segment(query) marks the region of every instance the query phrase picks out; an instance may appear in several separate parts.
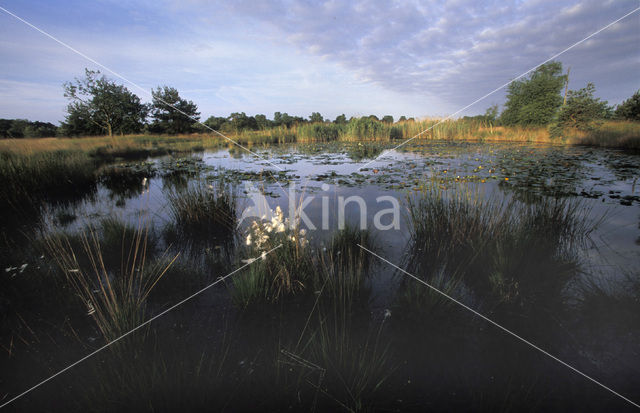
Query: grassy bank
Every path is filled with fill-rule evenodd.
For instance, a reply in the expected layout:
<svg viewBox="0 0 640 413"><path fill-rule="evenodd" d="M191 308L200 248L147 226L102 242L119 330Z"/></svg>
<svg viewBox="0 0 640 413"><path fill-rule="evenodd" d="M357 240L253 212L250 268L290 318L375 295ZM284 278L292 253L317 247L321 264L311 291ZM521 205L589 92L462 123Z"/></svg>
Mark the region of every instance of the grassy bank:
<svg viewBox="0 0 640 413"><path fill-rule="evenodd" d="M230 139L244 146L298 142L384 140L406 140L417 136L421 139L447 140L500 141L557 143L640 149L640 123L625 121L608 121L588 132L571 130L565 131L562 138L552 139L546 127L534 127L530 128L499 126L475 120L452 120L442 121L435 119L389 124L361 117L346 124L319 123L295 125L289 128L283 127L254 131L242 131L225 135ZM218 134L204 134L174 135L130 135L111 137L8 139L0 140L0 153L12 153L25 156L43 152L75 151L84 152L97 159L134 158L216 148L233 143Z"/></svg>

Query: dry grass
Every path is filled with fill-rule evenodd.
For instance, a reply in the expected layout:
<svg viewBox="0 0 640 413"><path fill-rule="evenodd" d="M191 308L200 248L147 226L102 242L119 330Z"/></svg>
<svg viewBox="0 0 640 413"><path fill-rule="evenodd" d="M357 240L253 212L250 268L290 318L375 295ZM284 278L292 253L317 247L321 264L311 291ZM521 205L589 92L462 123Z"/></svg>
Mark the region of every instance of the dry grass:
<svg viewBox="0 0 640 413"><path fill-rule="evenodd" d="M608 121L590 132L574 131L568 133L565 139L567 143L572 144L595 146L621 148L640 149L640 123L628 121Z"/></svg>

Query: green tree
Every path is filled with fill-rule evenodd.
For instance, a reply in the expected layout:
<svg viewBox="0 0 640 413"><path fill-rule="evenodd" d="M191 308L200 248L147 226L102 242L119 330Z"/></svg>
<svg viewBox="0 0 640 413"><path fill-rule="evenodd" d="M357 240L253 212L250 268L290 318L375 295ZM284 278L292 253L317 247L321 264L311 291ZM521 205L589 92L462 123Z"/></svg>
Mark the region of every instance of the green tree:
<svg viewBox="0 0 640 413"><path fill-rule="evenodd" d="M318 112L313 112L309 118L310 122L315 123L320 122L324 122L324 119L322 115Z"/></svg>
<svg viewBox="0 0 640 413"><path fill-rule="evenodd" d="M398 120L398 122L406 122L407 120L406 116L402 115Z"/></svg>
<svg viewBox="0 0 640 413"><path fill-rule="evenodd" d="M195 124L199 121L200 114L197 110L197 105L191 101L186 100L180 97L178 91L172 87L164 86L158 88L152 92L153 101L152 106L152 117L154 120L150 128L151 131L158 133L166 133L170 134L189 133L193 132Z"/></svg>
<svg viewBox="0 0 640 413"><path fill-rule="evenodd" d="M258 129L257 123L255 117L247 116L244 111L239 113L232 113L227 119L228 122L233 130L237 131L248 130L246 129L254 130Z"/></svg>
<svg viewBox="0 0 640 413"><path fill-rule="evenodd" d="M10 138L9 131L11 128L13 121L12 119L0 119L0 137L5 138Z"/></svg>
<svg viewBox="0 0 640 413"><path fill-rule="evenodd" d="M607 113L609 109L606 101L602 101L598 98L594 98L595 88L594 83L588 83L586 87L576 91L570 90L567 94L567 99L566 104L562 106L558 115L557 125L560 129L571 128L585 131L592 129L607 117Z"/></svg>
<svg viewBox="0 0 640 413"><path fill-rule="evenodd" d="M553 61L539 66L527 79L515 81L509 84L505 108L501 115L501 122L506 125L517 125L528 126L549 124L553 119L562 104L563 99L561 95L562 88L567 80L567 76L562 74L562 63Z"/></svg>
<svg viewBox="0 0 640 413"><path fill-rule="evenodd" d="M57 134L57 127L51 123L47 122L33 121L35 122L29 122L29 124L24 130L24 136L27 137L37 138L48 137L55 137Z"/></svg>
<svg viewBox="0 0 640 413"><path fill-rule="evenodd" d="M256 122L258 129L259 129L263 130L268 128L271 127L272 122L263 114L256 114L255 117Z"/></svg>
<svg viewBox="0 0 640 413"><path fill-rule="evenodd" d="M65 82L64 87L64 96L71 101L67 107L66 128L76 134L90 134L105 133L111 137L114 133L136 133L141 131L148 113L146 105L142 104L139 98L122 85L119 85L103 76L99 76L101 72L85 69L85 77L81 79L76 78L74 82Z"/></svg>
<svg viewBox="0 0 640 413"><path fill-rule="evenodd" d="M337 116L333 123L337 124L342 125L347 123L347 120L345 114L342 114Z"/></svg>
<svg viewBox="0 0 640 413"><path fill-rule="evenodd" d="M485 111L484 118L485 120L489 122L495 122L498 117L498 106L499 105L495 104L491 106Z"/></svg>
<svg viewBox="0 0 640 413"><path fill-rule="evenodd" d="M227 118L223 117L210 116L210 117L202 123L214 130L219 131L223 128L223 125L225 125L227 121Z"/></svg>
<svg viewBox="0 0 640 413"><path fill-rule="evenodd" d="M394 122L394 119L392 115L386 115L380 120L384 123L391 124Z"/></svg>
<svg viewBox="0 0 640 413"><path fill-rule="evenodd" d="M9 138L25 138L25 132L28 127L30 123L27 119L14 119L12 122L10 127L8 131Z"/></svg>
<svg viewBox="0 0 640 413"><path fill-rule="evenodd" d="M615 112L615 117L621 119L637 121L640 121L640 90L638 90L628 99L624 101L616 107Z"/></svg>

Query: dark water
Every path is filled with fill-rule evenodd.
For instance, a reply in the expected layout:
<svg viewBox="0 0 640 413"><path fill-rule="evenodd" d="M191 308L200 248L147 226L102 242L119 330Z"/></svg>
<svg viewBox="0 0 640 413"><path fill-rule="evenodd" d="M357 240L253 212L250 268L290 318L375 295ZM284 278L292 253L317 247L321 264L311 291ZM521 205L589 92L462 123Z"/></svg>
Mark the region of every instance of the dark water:
<svg viewBox="0 0 640 413"><path fill-rule="evenodd" d="M600 303L585 315L568 314L572 300L580 300L581 282L594 282L614 295L625 288L629 273L638 278L640 259L640 187L636 187L640 171L640 156L615 150L528 144L421 142L396 150L385 144L373 144L378 152L390 148L382 160L359 159L357 144L303 144L274 147L250 147L260 158L234 148L194 154L184 158L157 158L139 162L115 164L129 179L104 179L94 194L70 206L49 206L46 213L51 224L72 233L106 217L116 216L135 224L143 211L159 229L171 222L167 193L174 188L223 177L238 197L238 217L252 202L249 191L257 187L265 196L271 210L279 206L288 214L291 197L295 206L306 200L304 211L317 229L307 228L312 249L322 249L338 227L340 198L360 197L366 207L366 215L356 203L347 204L344 215L346 223L359 223L362 215L377 242L379 255L402 267L408 258L410 225L406 208L406 198L431 185L450 189L460 185L477 190L483 196L526 201L532 197L566 197L583 202L588 219L601 222L580 254L580 275L565 288L566 307L558 314L489 314L508 328L636 401L640 400L640 323L638 317ZM387 390L377 393L385 410L435 410L586 409L626 409L631 405L461 308L452 305L445 320L434 323L392 324L388 333L394 345L404 349L394 360L400 372ZM207 292L157 326L157 334L199 330L214 341L222 334L230 306L227 291L223 288ZM371 275L371 298L368 309L372 320L384 319L393 304L395 290L406 280L390 266L377 260ZM16 374L17 360L11 359L2 375L8 395L46 375L40 362L25 363L25 370ZM377 230L372 218L392 205L378 198L385 196L398 200L400 208L398 229ZM61 351L58 345L31 343L22 358L35 351L52 360ZM47 365L51 373L84 352L80 350ZM245 340L258 343L273 339L268 333L240 334ZM470 306L483 308L483 297L457 297ZM97 340L95 330L78 328L84 342ZM249 354L260 354L268 345L239 346ZM179 291L174 300L169 293L165 303L177 302L190 291ZM239 226L240 244L246 234L248 221ZM7 273L18 274L22 262L15 262ZM197 247L176 245L194 250L189 254L198 255ZM15 386L6 384L18 375Z"/></svg>

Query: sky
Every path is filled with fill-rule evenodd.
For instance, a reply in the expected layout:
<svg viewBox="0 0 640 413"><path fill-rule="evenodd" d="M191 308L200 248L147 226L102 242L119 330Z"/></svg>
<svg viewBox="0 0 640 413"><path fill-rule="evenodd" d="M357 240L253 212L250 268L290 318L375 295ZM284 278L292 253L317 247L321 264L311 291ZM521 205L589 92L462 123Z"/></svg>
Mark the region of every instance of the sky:
<svg viewBox="0 0 640 413"><path fill-rule="evenodd" d="M592 1L544 0L522 1L311 1L307 0L253 1L156 0L38 1L0 0L1 6L132 82L128 83L0 10L0 118L18 118L54 122L63 121L67 102L63 95L63 83L82 76L85 68L96 69L130 89L144 101L150 101L150 90L161 85L176 87L181 96L198 104L202 120L212 116L228 116L231 112L262 113L272 118L275 110L307 118L314 111L332 119L342 113L349 116L378 115L437 117L482 114L491 104L504 104L506 89L502 89L457 114L463 108L640 6L639 0ZM569 89L578 89L593 81L597 97L616 105L640 89L640 10L556 58L570 73Z"/></svg>

